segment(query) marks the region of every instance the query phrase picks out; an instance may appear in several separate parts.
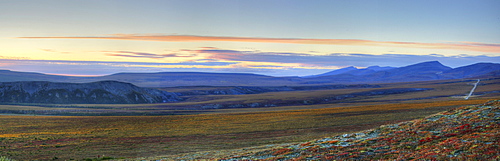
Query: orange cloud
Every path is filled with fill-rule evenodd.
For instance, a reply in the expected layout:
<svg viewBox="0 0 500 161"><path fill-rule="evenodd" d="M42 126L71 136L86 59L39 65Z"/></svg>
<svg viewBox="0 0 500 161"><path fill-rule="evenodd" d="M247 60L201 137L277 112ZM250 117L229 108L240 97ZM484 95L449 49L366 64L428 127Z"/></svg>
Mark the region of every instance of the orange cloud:
<svg viewBox="0 0 500 161"><path fill-rule="evenodd" d="M244 42L269 43L307 44L336 45L350 45L373 46L389 46L411 48L441 49L445 49L460 50L481 52L500 53L500 44L493 44L473 42L447 43L431 43L409 42L380 41L353 39L313 39L291 38L269 38L247 37L230 37L208 36L182 35L149 35L127 34L114 34L110 36L98 37L20 37L18 38L37 39L100 39L123 40L152 41L177 42L189 42L212 41Z"/></svg>

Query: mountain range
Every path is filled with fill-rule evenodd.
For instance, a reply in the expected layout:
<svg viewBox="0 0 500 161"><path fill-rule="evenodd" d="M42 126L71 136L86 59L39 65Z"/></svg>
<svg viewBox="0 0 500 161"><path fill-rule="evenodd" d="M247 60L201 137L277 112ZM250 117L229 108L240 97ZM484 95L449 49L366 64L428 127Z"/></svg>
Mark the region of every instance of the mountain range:
<svg viewBox="0 0 500 161"><path fill-rule="evenodd" d="M405 82L420 81L455 79L496 77L500 76L500 64L492 63L479 63L456 68L447 67L437 61L430 61L397 68L389 68L374 70L368 68L364 69L358 69L351 67L341 69L320 75L316 77L308 78L317 81L329 82L346 83L350 82L377 83ZM338 72L338 74L329 74L332 73L336 73L336 71L346 71L344 72Z"/></svg>
<svg viewBox="0 0 500 161"><path fill-rule="evenodd" d="M82 77L51 75L39 73L21 72L5 70L0 70L0 82L31 81L45 81L56 82L79 83L86 83L99 81L110 80L131 83L137 86L144 87L164 87L187 86L288 86L328 84L347 84L370 83L381 83L402 82L457 79L488 78L500 76L500 64L496 63L479 63L455 68L447 67L437 61L431 61L400 67L385 67L373 66L362 69L351 67L344 68L332 71L323 74L301 77L276 77L256 74L234 73L214 73L192 72L171 72L149 73L119 73L110 75L94 77Z"/></svg>

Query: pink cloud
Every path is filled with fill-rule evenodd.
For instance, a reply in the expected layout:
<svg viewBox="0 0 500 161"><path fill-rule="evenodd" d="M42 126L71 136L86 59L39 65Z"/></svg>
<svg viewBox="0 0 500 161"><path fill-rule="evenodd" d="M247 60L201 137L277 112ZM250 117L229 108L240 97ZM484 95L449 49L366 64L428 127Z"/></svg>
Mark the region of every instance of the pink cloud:
<svg viewBox="0 0 500 161"><path fill-rule="evenodd" d="M411 48L442 49L461 50L483 52L500 53L500 44L494 44L474 42L446 43L432 43L410 42L380 41L353 39L313 39L291 38L270 38L248 37L232 37L210 36L182 35L150 35L128 34L112 34L114 35L99 37L20 37L18 38L37 39L100 39L123 40L150 41L179 42L189 42L212 41L244 42L269 43L307 44L336 45L350 45L373 46L389 46Z"/></svg>
<svg viewBox="0 0 500 161"><path fill-rule="evenodd" d="M194 56L184 55L179 55L175 53L167 54L160 54L148 53L140 52L122 51L101 51L107 53L106 55L111 56L125 57L142 58L151 58L156 59L172 57L192 57Z"/></svg>

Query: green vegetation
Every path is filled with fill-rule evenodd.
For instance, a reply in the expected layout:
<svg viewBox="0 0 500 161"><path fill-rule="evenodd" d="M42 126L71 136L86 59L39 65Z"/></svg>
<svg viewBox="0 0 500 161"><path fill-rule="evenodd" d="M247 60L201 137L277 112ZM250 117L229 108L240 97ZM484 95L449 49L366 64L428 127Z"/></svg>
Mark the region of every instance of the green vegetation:
<svg viewBox="0 0 500 161"><path fill-rule="evenodd" d="M0 161L16 161L14 159L10 159L10 158L4 156L0 156Z"/></svg>

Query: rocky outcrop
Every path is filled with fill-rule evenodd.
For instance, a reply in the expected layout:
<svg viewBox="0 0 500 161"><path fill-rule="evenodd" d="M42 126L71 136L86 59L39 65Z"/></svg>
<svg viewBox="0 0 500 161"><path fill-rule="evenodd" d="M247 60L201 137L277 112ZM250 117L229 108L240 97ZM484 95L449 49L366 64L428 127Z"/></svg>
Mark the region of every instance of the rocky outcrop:
<svg viewBox="0 0 500 161"><path fill-rule="evenodd" d="M0 83L0 102L5 103L43 103L66 104L125 104L148 103L152 103L173 102L180 101L180 98L174 93L152 89L138 87L132 84L114 81L104 81L88 83L61 83L38 81L26 81L22 82L4 82Z"/></svg>

